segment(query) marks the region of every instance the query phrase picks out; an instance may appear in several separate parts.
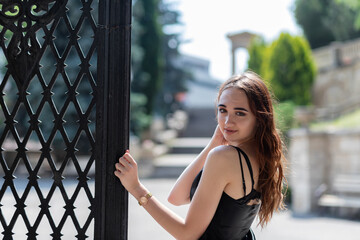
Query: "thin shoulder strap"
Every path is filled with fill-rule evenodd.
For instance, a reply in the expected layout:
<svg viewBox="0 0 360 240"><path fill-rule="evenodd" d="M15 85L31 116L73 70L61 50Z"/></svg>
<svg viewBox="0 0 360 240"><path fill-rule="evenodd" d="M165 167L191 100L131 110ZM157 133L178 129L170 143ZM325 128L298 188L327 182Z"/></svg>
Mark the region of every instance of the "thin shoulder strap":
<svg viewBox="0 0 360 240"><path fill-rule="evenodd" d="M243 184L245 192L246 194L245 181L244 172L241 159L241 154L244 155L244 156L246 163L248 166L251 178L251 189L254 189L254 184L255 184L253 171L252 170L251 164L249 158L244 151L239 148L234 146L237 151L238 151L240 162L242 178L243 178Z"/></svg>
<svg viewBox="0 0 360 240"><path fill-rule="evenodd" d="M249 169L250 174L252 183L252 190L254 187L254 183L255 185L254 181L253 172L251 164L249 159L247 155L244 151L239 148L239 150L244 156Z"/></svg>
<svg viewBox="0 0 360 240"><path fill-rule="evenodd" d="M246 187L244 174L242 162L241 157L241 152L239 151L242 151L238 148L234 146L234 147L237 151L238 152L239 160L241 168L242 177L243 183L244 195L246 195Z"/></svg>

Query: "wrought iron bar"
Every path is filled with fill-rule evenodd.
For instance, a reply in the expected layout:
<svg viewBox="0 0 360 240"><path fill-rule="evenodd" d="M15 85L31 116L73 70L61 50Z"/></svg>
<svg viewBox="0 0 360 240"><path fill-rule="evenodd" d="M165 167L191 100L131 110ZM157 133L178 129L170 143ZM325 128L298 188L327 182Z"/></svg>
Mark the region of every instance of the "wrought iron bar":
<svg viewBox="0 0 360 240"><path fill-rule="evenodd" d="M130 93L130 51L131 45L130 41L131 35L131 0L100 0L99 5L99 21L97 37L98 47L98 81L97 104L97 135L97 151L95 191L95 239L103 240L118 239L127 239L128 194L121 184L114 176L114 165L117 160L125 151L129 146L129 127Z"/></svg>

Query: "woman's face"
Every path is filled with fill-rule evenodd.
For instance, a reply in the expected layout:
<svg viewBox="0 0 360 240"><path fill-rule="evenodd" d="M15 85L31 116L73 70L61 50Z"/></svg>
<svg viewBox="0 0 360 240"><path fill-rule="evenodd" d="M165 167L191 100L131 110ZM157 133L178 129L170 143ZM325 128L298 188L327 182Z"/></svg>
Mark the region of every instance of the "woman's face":
<svg viewBox="0 0 360 240"><path fill-rule="evenodd" d="M218 110L217 112L218 122L220 129L228 143L231 145L239 146L253 138L255 132L256 120L255 115L251 112L248 99L244 91L234 88L228 88L222 92L218 102Z"/></svg>

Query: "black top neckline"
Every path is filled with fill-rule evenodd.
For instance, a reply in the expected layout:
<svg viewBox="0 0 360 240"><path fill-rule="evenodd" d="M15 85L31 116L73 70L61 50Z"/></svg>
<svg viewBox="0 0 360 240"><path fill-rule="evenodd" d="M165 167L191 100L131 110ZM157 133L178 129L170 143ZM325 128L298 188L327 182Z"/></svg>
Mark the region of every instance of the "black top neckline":
<svg viewBox="0 0 360 240"><path fill-rule="evenodd" d="M241 204L246 204L252 200L261 198L261 192L257 191L254 187L254 182L253 173L250 161L247 155L243 150L238 147L231 145L229 145L236 149L238 153L242 174L243 186L244 192L244 196L240 198L236 199L228 195L224 190L222 195L228 198ZM252 183L252 187L251 191L247 194L246 195L246 190L245 179L243 169L242 159L241 155L243 155L247 164L250 174ZM199 182L202 175L203 169L200 170L200 171L194 180L194 181L191 188L190 195L190 201L194 195ZM255 204L253 205L257 205L259 204Z"/></svg>

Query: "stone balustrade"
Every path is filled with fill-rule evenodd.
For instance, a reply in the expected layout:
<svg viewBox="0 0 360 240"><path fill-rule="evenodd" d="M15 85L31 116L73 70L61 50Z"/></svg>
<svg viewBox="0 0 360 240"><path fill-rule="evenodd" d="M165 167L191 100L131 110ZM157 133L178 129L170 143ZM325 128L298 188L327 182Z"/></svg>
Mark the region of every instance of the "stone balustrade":
<svg viewBox="0 0 360 240"><path fill-rule="evenodd" d="M344 43L336 42L333 43L328 46L318 48L313 50L313 56L316 63L317 67L320 72L329 69L336 67L340 65L348 65L353 63L360 59L360 39L356 39Z"/></svg>

